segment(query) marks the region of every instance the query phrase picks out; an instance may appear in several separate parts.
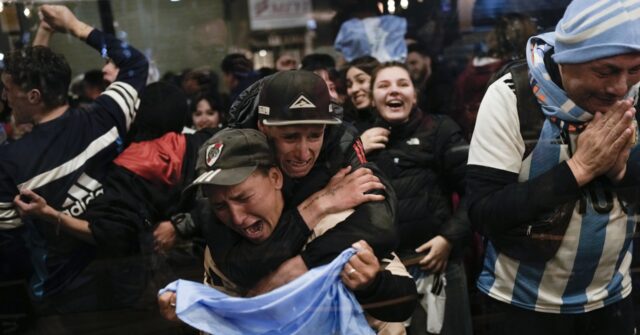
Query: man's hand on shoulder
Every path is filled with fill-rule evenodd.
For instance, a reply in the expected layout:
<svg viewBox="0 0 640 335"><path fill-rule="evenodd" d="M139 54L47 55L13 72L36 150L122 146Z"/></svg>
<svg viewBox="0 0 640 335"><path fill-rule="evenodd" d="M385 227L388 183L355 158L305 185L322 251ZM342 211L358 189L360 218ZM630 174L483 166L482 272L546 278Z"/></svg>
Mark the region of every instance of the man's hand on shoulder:
<svg viewBox="0 0 640 335"><path fill-rule="evenodd" d="M310 229L311 229L327 215L336 213L351 209L363 203L371 201L381 201L385 199L384 195L369 193L374 190L383 190L385 187L377 176L368 168L359 168L352 172L350 166L340 170L323 189L315 193L298 206L298 210Z"/></svg>

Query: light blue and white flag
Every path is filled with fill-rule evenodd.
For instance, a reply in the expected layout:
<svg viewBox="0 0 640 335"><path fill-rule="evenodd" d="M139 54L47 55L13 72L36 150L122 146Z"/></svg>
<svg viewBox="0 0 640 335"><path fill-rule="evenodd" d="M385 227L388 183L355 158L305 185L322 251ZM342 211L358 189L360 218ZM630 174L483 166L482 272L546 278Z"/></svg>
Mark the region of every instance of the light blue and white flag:
<svg viewBox="0 0 640 335"><path fill-rule="evenodd" d="M350 290L345 287L339 276L344 265L356 251L351 248L344 251L330 264L312 269L300 277L284 286L262 295L251 298L243 298L231 297L215 289L202 284L183 280L174 281L158 293L170 291L177 292L176 313L181 320L199 330L216 335L283 334L347 334L364 335L375 334L366 321L361 307Z"/></svg>
<svg viewBox="0 0 640 335"><path fill-rule="evenodd" d="M351 19L343 23L334 43L335 49L341 52L347 61L364 56L373 56L381 62L385 62L394 60L404 62L407 55L407 47L404 39L407 27L406 19L401 17L390 15L360 19Z"/></svg>

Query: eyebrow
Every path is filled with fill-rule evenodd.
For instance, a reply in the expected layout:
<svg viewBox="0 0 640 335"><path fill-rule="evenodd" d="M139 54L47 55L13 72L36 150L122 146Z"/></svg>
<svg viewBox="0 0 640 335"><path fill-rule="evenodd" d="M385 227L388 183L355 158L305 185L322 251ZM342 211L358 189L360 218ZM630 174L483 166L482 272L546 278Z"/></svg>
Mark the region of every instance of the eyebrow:
<svg viewBox="0 0 640 335"><path fill-rule="evenodd" d="M242 191L236 194L232 194L227 198L233 201L237 201L245 198L250 195L250 190L242 190Z"/></svg>
<svg viewBox="0 0 640 335"><path fill-rule="evenodd" d="M620 71L624 70L623 68L614 63L599 63L601 64L596 64L591 68L596 70L605 68L608 70ZM630 70L640 69L640 63L633 66L628 69Z"/></svg>

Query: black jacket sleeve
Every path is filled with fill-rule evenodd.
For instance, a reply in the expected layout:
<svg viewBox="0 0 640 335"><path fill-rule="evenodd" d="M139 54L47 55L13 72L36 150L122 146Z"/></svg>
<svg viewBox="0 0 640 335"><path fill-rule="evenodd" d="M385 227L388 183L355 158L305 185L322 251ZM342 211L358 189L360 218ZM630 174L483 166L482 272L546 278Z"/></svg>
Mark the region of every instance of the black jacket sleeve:
<svg viewBox="0 0 640 335"><path fill-rule="evenodd" d="M99 251L111 256L121 256L130 255L140 252L140 234L151 228L150 217L158 215L154 212L154 207L149 201L157 189L126 169L112 165L112 169L104 185L104 194L93 200L82 218L88 221L91 232Z"/></svg>
<svg viewBox="0 0 640 335"><path fill-rule="evenodd" d="M145 86L148 73L148 63L146 58L141 52L134 48L129 44L119 40L112 35L106 34L95 28L87 37L86 43L99 52L103 58L110 58L119 69L116 81L124 82L130 85L138 92L142 90Z"/></svg>
<svg viewBox="0 0 640 335"><path fill-rule="evenodd" d="M301 254L304 261L308 268L314 267L328 263L343 251L359 240L365 240L372 248L378 258L382 258L396 249L398 242L398 235L396 223L397 198L389 180L379 168L373 163L367 162L363 146L356 129L345 127L332 129L339 130L339 135L333 137L334 146L326 149L327 162L333 162L334 166L329 166L329 170L335 172L337 168L351 165L354 170L361 167L366 167L372 170L385 186L385 190L376 190L372 192L386 196L384 201L369 202L359 205L349 217L311 242ZM337 156L343 161L335 160ZM336 166L336 161L340 162Z"/></svg>
<svg viewBox="0 0 640 335"><path fill-rule="evenodd" d="M469 165L467 172L467 192L469 216L474 226L486 229L488 233L500 234L519 226L525 225L533 220L541 213L551 211L558 205L577 200L580 196L580 189L577 184L576 180L566 162L562 162L545 173L524 182L518 182L518 175L512 172L481 166Z"/></svg>
<svg viewBox="0 0 640 335"><path fill-rule="evenodd" d="M395 192L387 178L375 164L366 161L361 141L357 137L347 140L343 138L353 136L346 132L341 139L340 155L345 158L344 166L351 165L354 170L361 167L366 167L372 170L374 175L376 175L385 186L385 190L375 190L374 193L385 195L385 200L368 202L356 207L354 212L344 221L339 223L334 227L308 244L306 249L300 254L307 267L311 268L328 263L335 258L345 249L350 247L354 243L360 240L365 240L371 247L378 258L382 258L394 250L399 242L395 222L397 203ZM350 143L346 147L344 143Z"/></svg>
<svg viewBox="0 0 640 335"><path fill-rule="evenodd" d="M309 269L330 262L345 249L350 247L354 243L360 240L365 240L372 248L377 257L381 258L388 254L396 248L398 239L395 221L395 214L397 202L394 190L380 170L372 162L362 165L371 169L380 178L386 189L382 192L386 200L366 203L357 206L352 214L334 227L312 241L300 255Z"/></svg>
<svg viewBox="0 0 640 335"><path fill-rule="evenodd" d="M447 222L441 225L438 233L444 237L453 244L455 250L459 250L463 247L471 232L471 225L468 217L465 194L466 188L466 171L468 152L469 147L460 128L452 119L445 117L442 120L435 137L437 157L439 157L440 165L439 167L440 173L445 178L450 191L457 192L461 198L461 202Z"/></svg>
<svg viewBox="0 0 640 335"><path fill-rule="evenodd" d="M640 198L640 188L638 187L640 184L640 146L635 146L632 150L627 163L627 170L625 176L615 187L615 189L621 200L628 204L633 205L638 209Z"/></svg>
<svg viewBox="0 0 640 335"><path fill-rule="evenodd" d="M395 275L387 270L385 270L378 273L372 284L364 290L354 292L357 300L370 315L379 320L389 322L402 322L411 317L417 303L417 292L415 282L411 277Z"/></svg>

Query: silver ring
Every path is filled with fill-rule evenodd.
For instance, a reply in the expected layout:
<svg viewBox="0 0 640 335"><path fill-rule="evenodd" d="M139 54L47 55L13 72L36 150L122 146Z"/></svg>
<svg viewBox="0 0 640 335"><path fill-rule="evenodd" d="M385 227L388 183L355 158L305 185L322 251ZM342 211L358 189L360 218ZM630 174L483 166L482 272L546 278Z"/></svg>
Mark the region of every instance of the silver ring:
<svg viewBox="0 0 640 335"><path fill-rule="evenodd" d="M347 270L347 275L350 275L356 272L357 272L355 268L351 268L348 272Z"/></svg>

